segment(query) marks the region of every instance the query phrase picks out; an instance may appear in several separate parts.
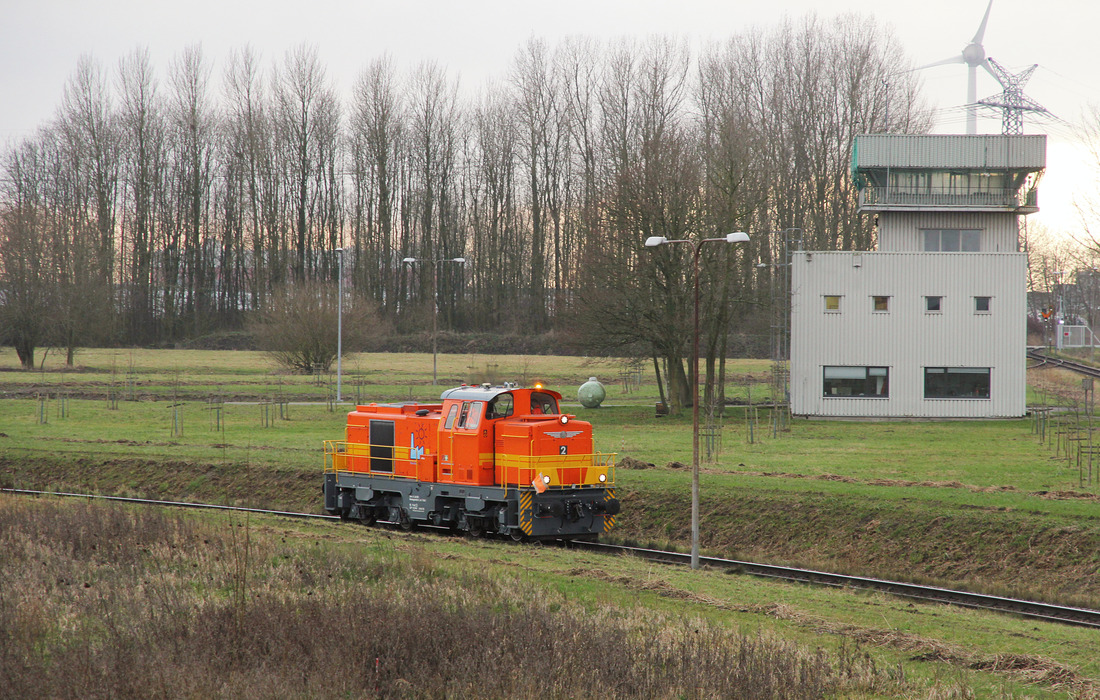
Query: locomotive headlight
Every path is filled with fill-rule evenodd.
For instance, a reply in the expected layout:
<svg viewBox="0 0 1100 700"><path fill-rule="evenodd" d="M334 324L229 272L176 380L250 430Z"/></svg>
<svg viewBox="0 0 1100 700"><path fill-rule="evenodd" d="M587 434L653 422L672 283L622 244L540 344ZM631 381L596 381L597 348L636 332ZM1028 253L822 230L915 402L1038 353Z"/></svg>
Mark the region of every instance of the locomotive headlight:
<svg viewBox="0 0 1100 700"><path fill-rule="evenodd" d="M542 478L544 484L549 484L551 479L550 480L550 476L546 475L543 475Z"/></svg>
<svg viewBox="0 0 1100 700"><path fill-rule="evenodd" d="M600 474L598 478L601 483L602 483L606 482L607 478L606 474Z"/></svg>
<svg viewBox="0 0 1100 700"><path fill-rule="evenodd" d="M568 416L563 414L564 415L561 415L559 419L560 423L564 425L568 423L570 421L569 420Z"/></svg>

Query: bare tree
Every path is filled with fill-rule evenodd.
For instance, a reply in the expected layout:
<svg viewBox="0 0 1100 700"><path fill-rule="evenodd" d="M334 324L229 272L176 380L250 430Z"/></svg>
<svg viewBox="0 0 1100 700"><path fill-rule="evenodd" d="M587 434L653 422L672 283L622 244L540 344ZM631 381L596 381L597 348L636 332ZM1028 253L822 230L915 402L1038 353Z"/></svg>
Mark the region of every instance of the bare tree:
<svg viewBox="0 0 1100 700"><path fill-rule="evenodd" d="M396 69L391 58L387 57L372 62L360 75L354 93L349 143L351 164L350 222L353 248L353 277L359 289L373 299L392 315L397 307L397 300L405 298L407 291L394 285L399 273L396 234L398 227L399 181L404 151L403 145L404 123L402 102Z"/></svg>
<svg viewBox="0 0 1100 700"><path fill-rule="evenodd" d="M566 204L570 141L562 73L557 70L551 51L543 40L530 39L517 54L512 71L512 83L516 91L517 137L518 152L523 164L526 184L523 209L529 213L529 248L528 277L522 288L527 290L525 316L538 325L543 325L547 317L547 283L551 287L557 305L563 287L565 270L570 262L564 229L565 221L563 208Z"/></svg>
<svg viewBox="0 0 1100 700"><path fill-rule="evenodd" d="M459 138L462 127L457 98L457 83L450 81L440 66L431 62L421 64L412 74L409 87L408 118L408 152L410 165L405 195L407 213L402 222L401 250L425 261L462 256L465 248L465 241L458 223L457 164ZM455 323L456 300L463 291L462 270L450 265L439 268L435 294L441 320L449 326ZM432 305L433 274L421 274L418 297Z"/></svg>
<svg viewBox="0 0 1100 700"><path fill-rule="evenodd" d="M66 360L71 366L76 346L106 339L115 316L117 192L120 164L119 136L106 72L89 57L83 57L65 89L55 128L43 132L43 137L55 145L44 184L49 202L50 222L43 234L50 242L53 285L50 341L66 349Z"/></svg>
<svg viewBox="0 0 1100 700"><path fill-rule="evenodd" d="M27 139L6 154L0 202L0 329L0 341L13 344L22 368L34 369L35 349L46 340L50 305L49 241L42 234L49 216L43 191L48 168L42 131L35 139Z"/></svg>
<svg viewBox="0 0 1100 700"><path fill-rule="evenodd" d="M165 129L162 104L157 94L158 89L148 48L134 50L120 61L118 76L119 90L119 112L118 119L121 153L120 183L122 254L129 257L123 271L123 313L127 320L127 335L130 342L141 343L153 339L156 314L154 280L154 263L156 255L157 206L164 196L164 184L161 174L165 165Z"/></svg>
<svg viewBox="0 0 1100 700"><path fill-rule="evenodd" d="M293 268L296 279L303 280L317 273L322 256L313 254L325 249L322 232L324 228L323 212L329 193L325 191L326 179L335 174L335 136L339 119L335 96L317 56L316 48L303 45L287 53L282 69L274 72L273 90L276 110L277 138L294 213L294 253Z"/></svg>
<svg viewBox="0 0 1100 700"><path fill-rule="evenodd" d="M467 196L469 209L472 244L473 299L481 327L516 329L518 319L512 307L516 300L516 290L525 288L526 267L525 245L520 227L517 199L517 138L512 96L503 88L491 85L481 96L472 113L474 135L468 157L470 177Z"/></svg>
<svg viewBox="0 0 1100 700"><path fill-rule="evenodd" d="M216 117L210 102L209 84L211 69L197 45L185 49L170 65L170 93L168 110L171 134L169 159L170 193L174 206L169 214L170 228L165 254L165 299L172 309L165 312L170 324L179 319L189 322L189 332L196 334L207 331L213 308L213 289L216 277L216 262L212 204L213 200Z"/></svg>
<svg viewBox="0 0 1100 700"><path fill-rule="evenodd" d="M266 350L277 363L289 369L309 374L319 369L327 372L337 356L337 324L338 320L337 285L328 282L306 281L277 288L272 296L273 304L251 323L251 331L261 349ZM344 350L362 349L370 339L388 335L388 326L377 317L373 303L353 295L349 303L345 302L343 312Z"/></svg>
<svg viewBox="0 0 1100 700"><path fill-rule="evenodd" d="M90 56L84 55L79 59L76 70L65 87L58 123L71 159L74 174L84 190L76 196L88 201L77 202L77 206L87 211L80 216L87 216L98 237L96 259L99 264L98 275L109 288L113 288L114 274L116 218L116 198L119 166L117 129L114 123L107 73Z"/></svg>
<svg viewBox="0 0 1100 700"><path fill-rule="evenodd" d="M264 308L271 284L282 284L286 261L286 249L279 233L282 189L278 185L274 159L273 128L271 120L272 109L259 67L259 57L251 48L247 47L241 51L231 54L225 76L225 87L228 104L225 127L226 135L225 155L227 172L227 186L239 193L236 214L248 254L243 273L247 277L249 308Z"/></svg>

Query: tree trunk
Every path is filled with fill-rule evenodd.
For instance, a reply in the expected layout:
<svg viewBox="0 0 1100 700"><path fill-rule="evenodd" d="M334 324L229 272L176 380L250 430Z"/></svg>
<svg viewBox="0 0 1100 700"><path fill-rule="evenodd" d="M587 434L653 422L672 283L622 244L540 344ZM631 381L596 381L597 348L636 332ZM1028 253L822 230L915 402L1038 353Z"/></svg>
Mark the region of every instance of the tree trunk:
<svg viewBox="0 0 1100 700"><path fill-rule="evenodd" d="M34 354L35 348L34 344L24 337L19 337L14 341L14 345L21 367L26 370L34 370Z"/></svg>

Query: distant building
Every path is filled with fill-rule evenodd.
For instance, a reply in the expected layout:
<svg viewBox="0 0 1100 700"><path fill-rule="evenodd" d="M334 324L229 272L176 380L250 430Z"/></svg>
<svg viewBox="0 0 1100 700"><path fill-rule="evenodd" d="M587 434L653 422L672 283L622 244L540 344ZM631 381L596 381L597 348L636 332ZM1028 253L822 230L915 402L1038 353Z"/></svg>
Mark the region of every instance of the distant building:
<svg viewBox="0 0 1100 700"><path fill-rule="evenodd" d="M1046 136L880 135L857 136L852 155L852 173L859 189L859 210L877 215L878 250L865 252L796 251L792 258L791 368L791 410L794 415L868 417L1016 417L1025 413L1026 285L1026 254L1019 251L1018 217L1037 211L1037 184L1045 166Z"/></svg>

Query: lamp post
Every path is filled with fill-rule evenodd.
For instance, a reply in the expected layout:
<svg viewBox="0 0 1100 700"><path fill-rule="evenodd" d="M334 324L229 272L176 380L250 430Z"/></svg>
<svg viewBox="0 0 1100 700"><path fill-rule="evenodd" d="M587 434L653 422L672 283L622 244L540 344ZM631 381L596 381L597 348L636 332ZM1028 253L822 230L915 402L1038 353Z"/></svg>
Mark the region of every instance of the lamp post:
<svg viewBox="0 0 1100 700"><path fill-rule="evenodd" d="M336 403L342 402L341 382L342 376L342 294L344 271L344 254L345 250L341 247L334 250L338 255L338 336L337 359L337 392Z"/></svg>
<svg viewBox="0 0 1100 700"><path fill-rule="evenodd" d="M432 265L433 271L433 282L432 287L433 309L432 343L433 359L433 386L437 384L437 328L438 306L437 291L438 273L438 263L451 262L462 264L466 264L466 258L462 257L447 259L426 260L412 257L405 257L402 262L406 264L418 264L428 263Z"/></svg>
<svg viewBox="0 0 1100 700"><path fill-rule="evenodd" d="M699 384L699 263L700 252L703 244L708 242L743 243L749 241L749 236L743 232L733 232L721 238L702 239L695 241L686 239L670 240L661 236L651 236L645 242L645 247L655 247L666 244L684 243L693 246L694 323L692 360L693 366L693 442L691 527L692 533L691 566L694 570L699 568Z"/></svg>

